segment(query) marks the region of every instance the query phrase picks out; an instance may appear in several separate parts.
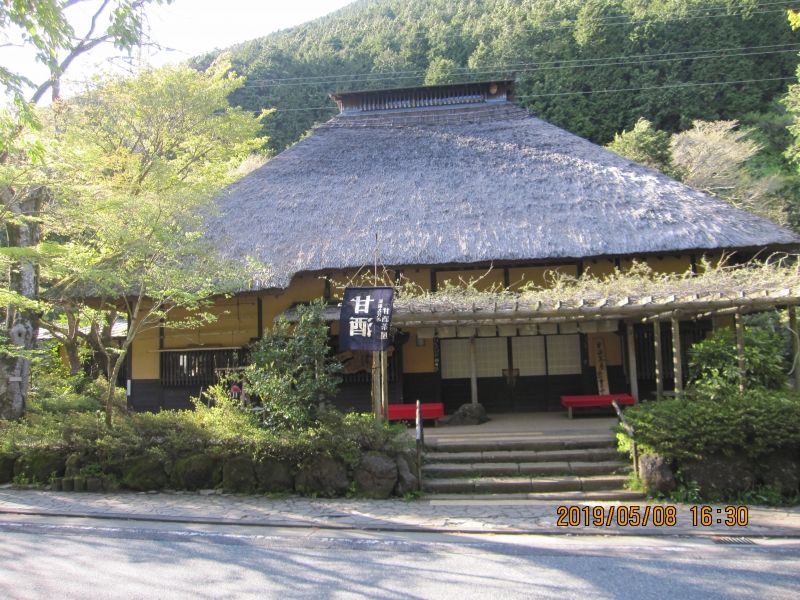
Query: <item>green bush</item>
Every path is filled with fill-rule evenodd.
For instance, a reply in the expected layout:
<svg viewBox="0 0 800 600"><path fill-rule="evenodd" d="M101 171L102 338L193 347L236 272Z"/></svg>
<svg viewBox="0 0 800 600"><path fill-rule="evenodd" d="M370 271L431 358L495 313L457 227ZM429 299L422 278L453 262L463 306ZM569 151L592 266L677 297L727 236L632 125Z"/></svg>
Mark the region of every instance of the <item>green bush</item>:
<svg viewBox="0 0 800 600"><path fill-rule="evenodd" d="M741 378L739 367L735 331L726 328L716 331L713 336L693 345L689 351L689 392L698 397L717 399L723 399L739 386ZM744 383L747 389L759 389L782 390L787 384L787 364L783 353L784 339L775 329L762 324L744 328Z"/></svg>
<svg viewBox="0 0 800 600"><path fill-rule="evenodd" d="M61 475L66 464L72 476L83 475L120 482L126 487L139 490L156 489L168 483L186 489L219 483L222 476L221 465L232 459L240 459L257 465L265 461L274 461L285 465L293 473L323 456L352 468L358 463L362 453L371 450L395 453L410 448L413 443L401 425L376 424L372 415L346 414L323 406L317 409L314 425L290 430L268 427L249 409L229 397L222 387L210 389L202 401L196 400L194 411L169 411L121 415L109 429L100 415L86 412L29 414L19 422L0 422L0 456L14 457L20 479L45 483L52 474ZM40 456L57 457L60 462L39 467Z"/></svg>
<svg viewBox="0 0 800 600"><path fill-rule="evenodd" d="M263 419L268 426L286 429L300 429L314 424L317 420L320 409L335 393L339 382L335 375L342 366L331 357L328 335L328 326L324 317L324 302L318 301L308 305L297 306L298 321L293 327L283 317L251 348L250 365L245 369L244 390L247 395L259 397L264 408Z"/></svg>
<svg viewBox="0 0 800 600"><path fill-rule="evenodd" d="M626 417L635 429L637 443L641 451L655 453L669 459L680 461L704 458L714 454L730 454L741 452L752 459L758 459L776 450L800 450L800 398L787 392L752 389L743 393L733 392L724 400L706 399L672 399L636 405L626 410ZM621 432L623 440L626 436Z"/></svg>

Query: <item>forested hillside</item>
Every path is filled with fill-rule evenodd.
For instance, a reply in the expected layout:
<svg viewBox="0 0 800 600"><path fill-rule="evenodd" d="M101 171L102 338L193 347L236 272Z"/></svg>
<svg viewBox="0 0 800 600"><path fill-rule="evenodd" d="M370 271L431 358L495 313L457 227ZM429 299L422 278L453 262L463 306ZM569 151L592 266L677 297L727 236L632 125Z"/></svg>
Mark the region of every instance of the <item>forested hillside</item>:
<svg viewBox="0 0 800 600"><path fill-rule="evenodd" d="M749 113L766 113L772 100L783 94L796 68L800 35L789 28L786 17L787 2L760 0L361 0L327 17L231 48L235 70L247 77L247 83L231 100L253 111L267 106L279 109L266 121L272 149L277 151L296 140L315 123L334 115L328 92L500 77L516 77L518 102L549 121L599 143L608 143L618 131L631 128L640 116L648 118L656 128L674 132L689 128L693 120L741 119ZM206 67L216 56L212 54L196 59L196 66Z"/></svg>

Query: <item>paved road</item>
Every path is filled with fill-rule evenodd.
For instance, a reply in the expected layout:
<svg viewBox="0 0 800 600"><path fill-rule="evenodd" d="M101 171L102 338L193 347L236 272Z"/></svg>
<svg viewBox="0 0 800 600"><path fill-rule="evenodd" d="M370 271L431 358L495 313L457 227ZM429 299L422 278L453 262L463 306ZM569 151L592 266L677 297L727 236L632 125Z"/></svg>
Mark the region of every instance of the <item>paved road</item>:
<svg viewBox="0 0 800 600"><path fill-rule="evenodd" d="M122 492L113 494L57 493L34 490L18 490L0 486L0 514L23 513L57 516L84 516L203 523L331 528L338 529L505 533L651 535L800 536L800 507L772 508L750 507L748 526L725 527L720 514L715 512L718 521L707 527L693 526L689 505L675 505L677 523L672 526L656 526L651 518L646 526L622 526L615 519L601 527L585 525L558 527L557 503L525 500L441 499L435 496L410 502L398 499L382 500L350 499L315 499L295 497L276 498L208 493L140 493ZM608 516L619 502L593 503L605 507ZM648 505L623 503L644 512Z"/></svg>
<svg viewBox="0 0 800 600"><path fill-rule="evenodd" d="M0 515L0 598L275 598L569 598L800 598L800 540L758 539L751 545L722 545L707 538L501 535L338 531L316 529L191 525L88 519Z"/></svg>

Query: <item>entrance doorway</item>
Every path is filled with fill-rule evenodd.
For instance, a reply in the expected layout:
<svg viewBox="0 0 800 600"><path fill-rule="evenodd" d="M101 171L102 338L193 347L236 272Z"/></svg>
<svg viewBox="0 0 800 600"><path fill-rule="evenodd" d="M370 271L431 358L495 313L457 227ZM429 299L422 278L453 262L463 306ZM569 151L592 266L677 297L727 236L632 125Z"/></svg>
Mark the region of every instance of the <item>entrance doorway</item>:
<svg viewBox="0 0 800 600"><path fill-rule="evenodd" d="M577 334L494 337L454 338L440 340L440 357L443 401L448 412L455 410L462 404L471 401L471 380L473 365L477 379L478 401L490 412L562 410L559 400L561 395L582 393L581 336Z"/></svg>

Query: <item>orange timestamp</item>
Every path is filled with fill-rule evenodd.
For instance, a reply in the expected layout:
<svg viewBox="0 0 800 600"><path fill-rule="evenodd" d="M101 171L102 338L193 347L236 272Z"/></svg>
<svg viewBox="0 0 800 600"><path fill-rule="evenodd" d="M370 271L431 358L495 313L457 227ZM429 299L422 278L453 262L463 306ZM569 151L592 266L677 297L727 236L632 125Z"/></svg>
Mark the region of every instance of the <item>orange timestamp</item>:
<svg viewBox="0 0 800 600"><path fill-rule="evenodd" d="M557 505L556 509L557 515L556 526L561 527L615 527L674 527L678 525L679 519L678 507L674 505L618 505L600 506ZM692 526L697 527L708 527L713 525L738 526L747 526L749 519L749 510L747 506L732 506L716 507L704 505L696 505L689 508Z"/></svg>

